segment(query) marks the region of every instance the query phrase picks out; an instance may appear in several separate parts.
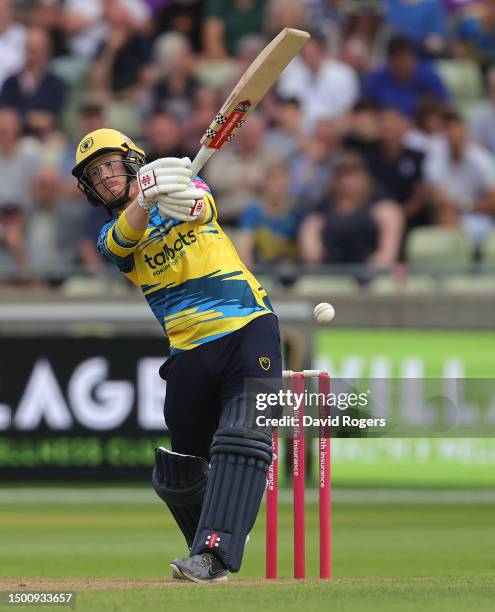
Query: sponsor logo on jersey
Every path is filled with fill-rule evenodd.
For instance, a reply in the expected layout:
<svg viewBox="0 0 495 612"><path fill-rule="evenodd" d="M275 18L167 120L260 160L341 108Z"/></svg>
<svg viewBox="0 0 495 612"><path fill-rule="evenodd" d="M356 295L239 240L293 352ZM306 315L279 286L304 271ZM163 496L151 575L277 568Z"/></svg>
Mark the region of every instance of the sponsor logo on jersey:
<svg viewBox="0 0 495 612"><path fill-rule="evenodd" d="M197 241L197 236L195 235L194 230L190 230L185 234L179 231L176 239L171 245L165 244L160 251L152 255L145 254L144 259L147 265L150 269L155 270L168 262L172 261L182 252L184 248L193 244Z"/></svg>

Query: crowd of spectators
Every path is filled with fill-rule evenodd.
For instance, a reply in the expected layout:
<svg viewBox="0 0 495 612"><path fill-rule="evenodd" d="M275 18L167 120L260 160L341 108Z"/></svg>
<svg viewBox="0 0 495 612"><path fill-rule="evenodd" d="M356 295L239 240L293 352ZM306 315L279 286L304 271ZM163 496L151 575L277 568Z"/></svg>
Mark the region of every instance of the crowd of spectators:
<svg viewBox="0 0 495 612"><path fill-rule="evenodd" d="M248 265L300 262L316 267L323 264L359 264L382 269L404 260L408 233L416 227L438 225L461 228L478 251L495 226L495 0L0 0L0 282L58 283L76 270L98 273L106 266L96 253L96 236L108 213L88 206L70 174L76 144L85 133L101 127L116 127L135 139L146 150L148 162L162 156L194 156L203 132L239 76L269 40L285 26L307 29L313 36L230 145L216 154L202 172L216 199L220 220L235 237L242 257ZM459 65L480 85L475 92L451 76Z"/></svg>

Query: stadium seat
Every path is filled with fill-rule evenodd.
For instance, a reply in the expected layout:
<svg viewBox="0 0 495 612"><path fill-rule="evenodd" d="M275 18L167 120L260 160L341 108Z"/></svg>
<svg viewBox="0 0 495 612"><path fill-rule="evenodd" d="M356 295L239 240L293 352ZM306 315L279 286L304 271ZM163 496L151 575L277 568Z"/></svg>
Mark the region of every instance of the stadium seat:
<svg viewBox="0 0 495 612"><path fill-rule="evenodd" d="M463 231L457 228L439 227L423 227L412 230L407 240L406 247L407 260L413 269L425 269L429 266L438 269L439 265L444 268L454 268L458 271L467 271L471 264L474 249L468 238Z"/></svg>
<svg viewBox="0 0 495 612"><path fill-rule="evenodd" d="M369 286L369 293L376 295L424 295L434 293L437 289L437 284L431 276L425 275L409 275L400 280L390 275L376 277Z"/></svg>
<svg viewBox="0 0 495 612"><path fill-rule="evenodd" d="M63 113L62 122L64 131L70 141L74 141L80 139L80 107L88 98L88 81L87 81L89 62L82 58L63 56L52 60L52 66L55 73L66 82L68 89L68 94Z"/></svg>
<svg viewBox="0 0 495 612"><path fill-rule="evenodd" d="M481 74L478 66L474 61L467 59L457 59L455 60L444 60L438 61L436 65L452 96L455 105L459 112L464 113L470 108L479 103L484 94Z"/></svg>
<svg viewBox="0 0 495 612"><path fill-rule="evenodd" d="M233 79L238 78L238 68L236 64L229 60L224 60L210 61L204 60L199 63L197 71L197 77L202 84L220 91L231 83Z"/></svg>
<svg viewBox="0 0 495 612"><path fill-rule="evenodd" d="M491 275L460 275L445 278L442 283L442 290L446 293L460 295L465 294L470 296L475 295L490 295L495 296L495 276Z"/></svg>
<svg viewBox="0 0 495 612"><path fill-rule="evenodd" d="M90 62L87 59L75 56L66 55L57 57L51 60L50 64L50 68L53 73L60 78L70 87L75 86L85 75Z"/></svg>
<svg viewBox="0 0 495 612"><path fill-rule="evenodd" d="M346 295L358 293L360 288L354 277L347 276L304 275L300 277L293 287L295 293L306 296L314 294L319 295L325 294L329 298L334 295Z"/></svg>
<svg viewBox="0 0 495 612"><path fill-rule="evenodd" d="M132 102L118 101L113 100L108 109L108 124L114 129L118 130L135 139L139 137L141 130L141 123L140 110L138 105Z"/></svg>

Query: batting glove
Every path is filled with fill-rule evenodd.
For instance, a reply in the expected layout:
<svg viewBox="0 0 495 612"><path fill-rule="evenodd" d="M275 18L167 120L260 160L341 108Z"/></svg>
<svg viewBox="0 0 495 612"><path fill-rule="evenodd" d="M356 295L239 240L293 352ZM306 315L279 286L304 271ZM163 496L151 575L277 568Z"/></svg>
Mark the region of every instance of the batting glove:
<svg viewBox="0 0 495 612"><path fill-rule="evenodd" d="M157 206L159 214L163 217L170 217L184 221L194 221L203 213L205 206L204 200L205 190L198 188L191 182L185 190L171 194L160 194L157 198Z"/></svg>
<svg viewBox="0 0 495 612"><path fill-rule="evenodd" d="M191 181L191 162L189 158L161 158L142 167L139 171L137 176L139 189L138 202L145 210L151 210L157 198L160 194L168 194L182 191L188 187Z"/></svg>

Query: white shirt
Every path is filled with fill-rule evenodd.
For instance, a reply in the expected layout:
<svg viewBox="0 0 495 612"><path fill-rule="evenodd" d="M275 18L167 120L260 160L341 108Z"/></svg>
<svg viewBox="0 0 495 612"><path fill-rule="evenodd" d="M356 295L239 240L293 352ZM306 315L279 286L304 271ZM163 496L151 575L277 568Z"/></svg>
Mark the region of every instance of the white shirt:
<svg viewBox="0 0 495 612"><path fill-rule="evenodd" d="M314 74L307 65L300 57L296 57L289 65L279 78L278 93L285 98L293 97L298 99L302 104L303 126L304 131L308 132L312 130L316 121L320 119L332 119L351 109L359 95L359 85L357 76L353 68L339 61L327 58L323 63L318 73Z"/></svg>
<svg viewBox="0 0 495 612"><path fill-rule="evenodd" d="M474 140L488 149L493 154L495 154L495 105L492 103L488 103L474 111L469 118L469 125L471 136Z"/></svg>
<svg viewBox="0 0 495 612"><path fill-rule="evenodd" d="M495 189L495 158L476 143L468 143L463 158L457 162L451 157L449 145L445 142L435 149L435 153L427 157L425 168L426 177L430 184L442 188L444 192L453 198L471 201L473 205L476 200L484 195L488 190Z"/></svg>
<svg viewBox="0 0 495 612"><path fill-rule="evenodd" d="M436 150L444 146L445 140L443 136L436 134L430 135L418 129L412 129L407 131L404 137L403 142L406 147L413 149L422 153L426 156L435 154Z"/></svg>
<svg viewBox="0 0 495 612"><path fill-rule="evenodd" d="M25 47L26 29L24 25L15 23L0 35L0 90L7 77L15 73L19 72L24 64L25 58Z"/></svg>
<svg viewBox="0 0 495 612"><path fill-rule="evenodd" d="M489 216L473 210L476 201L489 190L495 189L495 159L491 154L475 143L468 144L463 158L457 162L451 158L449 145L445 142L435 152L427 157L425 168L426 177L430 184L440 188L448 195L458 201L463 201L464 206L461 212L461 224L464 230L475 244L481 244L492 230L494 226L493 219Z"/></svg>
<svg viewBox="0 0 495 612"><path fill-rule="evenodd" d="M91 23L88 26L78 33L68 37L68 45L72 54L82 57L90 59L94 57L100 45L104 40L108 31L108 25L104 17L103 8L101 0L66 0L64 11L71 13L77 13ZM147 5L141 0L123 0L123 5L132 19L136 21L145 21L151 16L151 11Z"/></svg>

